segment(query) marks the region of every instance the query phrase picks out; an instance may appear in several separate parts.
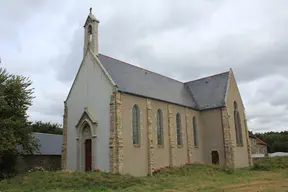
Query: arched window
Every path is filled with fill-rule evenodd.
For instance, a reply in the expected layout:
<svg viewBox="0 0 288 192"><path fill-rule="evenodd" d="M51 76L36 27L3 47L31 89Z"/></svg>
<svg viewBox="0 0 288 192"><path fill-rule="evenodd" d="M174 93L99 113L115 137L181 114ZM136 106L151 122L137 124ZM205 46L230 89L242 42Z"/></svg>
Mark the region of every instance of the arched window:
<svg viewBox="0 0 288 192"><path fill-rule="evenodd" d="M133 135L132 133L133 144L140 144L140 111L138 105L135 104L132 109L132 129Z"/></svg>
<svg viewBox="0 0 288 192"><path fill-rule="evenodd" d="M181 117L179 113L177 113L176 118L176 131L177 141L177 145L181 145L183 144L182 140L181 127Z"/></svg>
<svg viewBox="0 0 288 192"><path fill-rule="evenodd" d="M159 108L157 111L157 144L160 145L164 145L164 140L163 136L164 138L163 129L163 117L162 112Z"/></svg>
<svg viewBox="0 0 288 192"><path fill-rule="evenodd" d="M236 143L239 147L239 145L242 146L243 144L242 132L241 123L240 115L238 110L238 106L237 102L234 101L234 123L235 127L236 139Z"/></svg>
<svg viewBox="0 0 288 192"><path fill-rule="evenodd" d="M194 146L197 147L199 143L198 142L198 137L197 122L195 115L193 118L193 132L194 142Z"/></svg>

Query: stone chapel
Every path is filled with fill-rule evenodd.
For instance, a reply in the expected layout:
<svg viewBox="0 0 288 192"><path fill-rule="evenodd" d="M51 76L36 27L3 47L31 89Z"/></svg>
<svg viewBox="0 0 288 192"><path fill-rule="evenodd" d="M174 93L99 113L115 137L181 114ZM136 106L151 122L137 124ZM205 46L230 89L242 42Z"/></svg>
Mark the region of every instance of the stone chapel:
<svg viewBox="0 0 288 192"><path fill-rule="evenodd" d="M222 73L186 82L181 82L176 80L99 53L98 44L98 28L99 22L92 13L92 8L84 25L85 36L84 40L83 59L64 104L63 128L62 169L89 171L98 168L103 171L123 174L127 173L136 176L152 175L153 169L165 166L180 166L188 162L193 163L216 164L230 168L247 167L252 164L251 151L246 120L245 110L232 69Z"/></svg>

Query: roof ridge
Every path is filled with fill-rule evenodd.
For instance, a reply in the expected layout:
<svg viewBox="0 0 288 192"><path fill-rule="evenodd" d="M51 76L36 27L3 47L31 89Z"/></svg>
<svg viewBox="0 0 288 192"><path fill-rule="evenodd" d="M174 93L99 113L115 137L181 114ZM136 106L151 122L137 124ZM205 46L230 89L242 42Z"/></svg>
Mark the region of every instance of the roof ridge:
<svg viewBox="0 0 288 192"><path fill-rule="evenodd" d="M181 81L170 77L164 75L150 70L137 66L121 60L117 59L113 57L109 56L99 53L99 55L101 55L108 58L115 60L119 62L121 62L125 64L128 64L129 65L137 68L143 70L159 75L168 79L176 81L183 84L185 83Z"/></svg>
<svg viewBox="0 0 288 192"><path fill-rule="evenodd" d="M229 71L224 71L226 72L222 72L215 74L203 77L193 80L185 82L184 81L185 84L188 83L201 80L208 78L217 76L227 73L229 73Z"/></svg>

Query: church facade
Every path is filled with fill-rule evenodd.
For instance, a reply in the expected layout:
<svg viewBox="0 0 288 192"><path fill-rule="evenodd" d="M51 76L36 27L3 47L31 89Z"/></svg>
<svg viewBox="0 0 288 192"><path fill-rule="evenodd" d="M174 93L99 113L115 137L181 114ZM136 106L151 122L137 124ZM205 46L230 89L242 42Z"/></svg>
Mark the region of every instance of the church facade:
<svg viewBox="0 0 288 192"><path fill-rule="evenodd" d="M252 164L251 149L246 121L245 110L232 70L211 76L188 82L181 82L138 67L99 53L98 48L98 21L91 11L84 25L85 34L83 59L64 105L63 128L62 169L81 170L93 170L97 168L104 171L122 174L126 173L137 176L151 175L155 169L165 166L178 166L188 163L218 164L230 168L247 167Z"/></svg>

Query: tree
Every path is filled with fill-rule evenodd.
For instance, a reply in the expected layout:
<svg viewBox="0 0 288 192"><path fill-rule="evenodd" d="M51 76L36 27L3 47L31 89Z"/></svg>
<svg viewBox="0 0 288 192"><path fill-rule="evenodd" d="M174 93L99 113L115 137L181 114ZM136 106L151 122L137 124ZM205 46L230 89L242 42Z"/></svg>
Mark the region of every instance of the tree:
<svg viewBox="0 0 288 192"><path fill-rule="evenodd" d="M47 122L37 121L38 122L34 122L31 126L31 131L33 132L48 133L53 134L57 134L62 135L63 131L60 124Z"/></svg>
<svg viewBox="0 0 288 192"><path fill-rule="evenodd" d="M32 105L33 91L30 87L32 83L28 78L22 76L10 74L4 69L0 67L0 178L14 171L15 171L15 165L17 156L23 154L32 154L37 152L39 147L37 141L32 135L30 129L26 128L31 124L28 120L27 112L28 108Z"/></svg>

